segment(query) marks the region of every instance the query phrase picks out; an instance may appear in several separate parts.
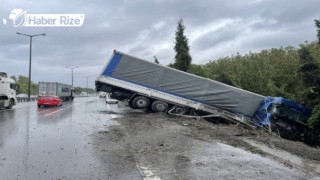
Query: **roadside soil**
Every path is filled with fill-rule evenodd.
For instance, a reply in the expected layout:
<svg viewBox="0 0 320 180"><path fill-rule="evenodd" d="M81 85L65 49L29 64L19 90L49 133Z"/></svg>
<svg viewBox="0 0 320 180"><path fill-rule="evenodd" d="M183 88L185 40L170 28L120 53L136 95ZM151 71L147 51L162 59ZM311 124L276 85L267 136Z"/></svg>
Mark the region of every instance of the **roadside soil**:
<svg viewBox="0 0 320 180"><path fill-rule="evenodd" d="M125 179L124 174L131 170L133 174L136 166L141 167L146 166L161 167L161 176L165 175L169 179L188 179L193 176L189 172L184 172L186 168L191 162L191 157L189 157L187 151L191 151L186 147L194 146L194 143L190 143L189 139L205 143L220 143L229 145L275 161L294 171L300 171L303 175L296 179L318 179L320 176L320 148L311 147L301 142L296 142L284 139L272 134L259 130L253 130L247 129L239 125L216 124L203 119L199 120L172 116L161 113L146 113L139 111L130 110L130 112L122 113L119 111L110 111L100 112L117 115L113 120L120 124L106 127L106 130L92 136L95 146L101 153L99 158L103 159L104 154L113 155L114 159L104 160L111 162L108 168L113 169L115 173L111 175L118 178L114 179ZM172 155L174 163L169 167L174 167L174 170L165 168L168 163L160 160ZM277 179L276 174L274 177L271 171L269 176L254 176L249 176L243 178L245 179L261 179L268 177ZM201 161L192 163L195 166L204 166L204 162ZM230 179L237 179L237 177L230 177ZM288 179L296 178L288 176ZM121 157L121 162L117 157ZM266 172L260 172L261 175ZM178 173L170 173L173 171Z"/></svg>

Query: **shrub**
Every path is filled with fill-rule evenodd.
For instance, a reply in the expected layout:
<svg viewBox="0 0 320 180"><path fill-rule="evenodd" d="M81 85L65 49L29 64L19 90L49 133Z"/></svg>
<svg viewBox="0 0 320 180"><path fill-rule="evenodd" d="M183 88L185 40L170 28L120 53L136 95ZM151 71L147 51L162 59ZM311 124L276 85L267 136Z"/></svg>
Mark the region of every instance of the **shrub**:
<svg viewBox="0 0 320 180"><path fill-rule="evenodd" d="M317 105L313 108L313 109L311 117L308 120L308 125L310 128L314 128L315 126L320 125L320 104L319 104Z"/></svg>

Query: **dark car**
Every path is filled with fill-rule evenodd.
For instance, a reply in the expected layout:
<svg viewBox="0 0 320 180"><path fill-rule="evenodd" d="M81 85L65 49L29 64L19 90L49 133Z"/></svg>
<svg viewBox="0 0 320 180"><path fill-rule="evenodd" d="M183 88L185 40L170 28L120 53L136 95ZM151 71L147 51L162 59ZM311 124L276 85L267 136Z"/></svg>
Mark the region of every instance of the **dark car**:
<svg viewBox="0 0 320 180"><path fill-rule="evenodd" d="M62 104L62 99L61 99L57 96L39 96L38 99L37 103L38 107L45 106L61 106Z"/></svg>

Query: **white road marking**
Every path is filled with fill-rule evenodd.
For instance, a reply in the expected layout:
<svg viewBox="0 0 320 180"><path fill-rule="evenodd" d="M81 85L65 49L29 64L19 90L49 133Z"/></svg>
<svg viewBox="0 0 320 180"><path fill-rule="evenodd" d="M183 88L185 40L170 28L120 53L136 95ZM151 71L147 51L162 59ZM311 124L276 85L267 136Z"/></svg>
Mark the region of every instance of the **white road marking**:
<svg viewBox="0 0 320 180"><path fill-rule="evenodd" d="M139 171L140 175L144 177L143 180L161 180L161 178L160 177L156 175L156 171L146 165L148 163L143 163L146 162L144 158L142 157L138 157L138 159L136 163L136 165ZM110 114L111 118L116 118L119 116L115 114ZM107 107L111 109L111 107L108 103ZM126 135L128 136L127 132Z"/></svg>
<svg viewBox="0 0 320 180"><path fill-rule="evenodd" d="M49 112L48 114L51 114L51 113L52 112L55 113L56 111L53 112L52 110L51 112L52 109L45 109L47 110L43 110L39 112L38 110L38 115L39 115L45 114L44 117L45 116L47 116L47 114L46 114L44 113L46 113L49 111L50 113ZM67 108L71 107L73 105L68 105L67 107L66 105L62 107L65 109L58 109L61 111L61 110L65 110ZM73 104L76 105L78 104Z"/></svg>
<svg viewBox="0 0 320 180"><path fill-rule="evenodd" d="M142 176L144 176L146 177L142 179L147 180L161 180L161 178L153 173L156 172L150 168L140 164L140 166L138 162L136 162L136 166L138 167L139 171Z"/></svg>
<svg viewBox="0 0 320 180"><path fill-rule="evenodd" d="M48 116L55 113L59 112L60 111L64 109L59 109L59 110L46 114L43 116Z"/></svg>
<svg viewBox="0 0 320 180"><path fill-rule="evenodd" d="M49 112L49 113L54 111L51 110L53 109L46 109L44 110L39 111L38 109L38 115L40 115L45 114Z"/></svg>
<svg viewBox="0 0 320 180"><path fill-rule="evenodd" d="M117 118L117 115L113 114L111 114L109 115L113 118Z"/></svg>

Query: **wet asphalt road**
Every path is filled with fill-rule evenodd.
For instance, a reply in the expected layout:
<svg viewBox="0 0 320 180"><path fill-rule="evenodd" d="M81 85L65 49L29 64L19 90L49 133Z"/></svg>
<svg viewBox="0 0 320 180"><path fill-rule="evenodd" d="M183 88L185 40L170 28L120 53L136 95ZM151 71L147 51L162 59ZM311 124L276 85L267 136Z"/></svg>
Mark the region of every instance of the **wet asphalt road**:
<svg viewBox="0 0 320 180"><path fill-rule="evenodd" d="M103 99L96 97L75 98L74 103L65 103L62 107L38 108L35 102L28 102L20 103L11 110L0 110L0 179L20 179L24 180L47 179L61 180L66 179L135 179L155 180L182 179L311 179L303 172L299 172L271 159L265 158L238 148L223 144L212 140L206 141L193 137L191 129L187 126L176 123L174 119L170 120L166 115L147 114L131 110L126 107L116 104L106 104Z"/></svg>
<svg viewBox="0 0 320 180"><path fill-rule="evenodd" d="M106 106L102 100L95 97L86 97L82 98L76 98L73 103L65 103L62 107L38 108L35 102L28 102L20 103L11 110L0 109L0 179L105 179L108 175L105 169L95 154L95 149L91 147L91 143L90 135L95 133L114 123L112 120L112 115L99 112L105 110Z"/></svg>

